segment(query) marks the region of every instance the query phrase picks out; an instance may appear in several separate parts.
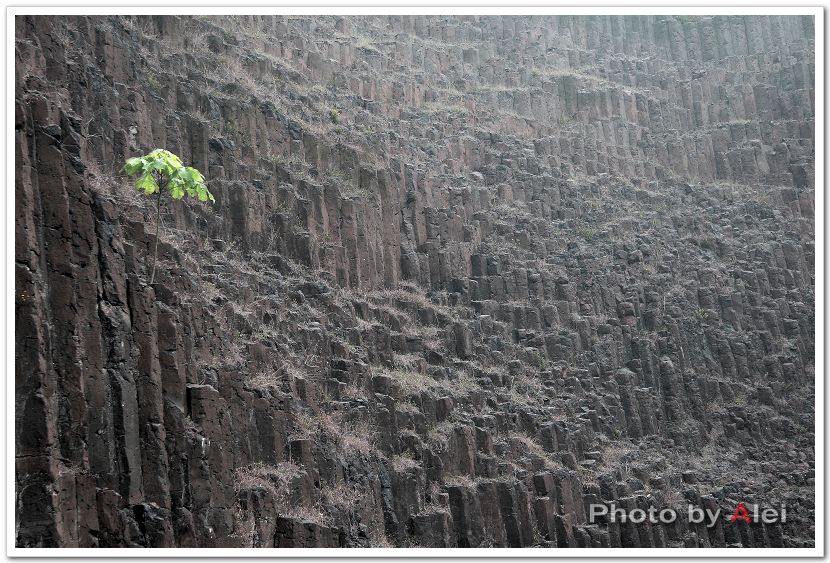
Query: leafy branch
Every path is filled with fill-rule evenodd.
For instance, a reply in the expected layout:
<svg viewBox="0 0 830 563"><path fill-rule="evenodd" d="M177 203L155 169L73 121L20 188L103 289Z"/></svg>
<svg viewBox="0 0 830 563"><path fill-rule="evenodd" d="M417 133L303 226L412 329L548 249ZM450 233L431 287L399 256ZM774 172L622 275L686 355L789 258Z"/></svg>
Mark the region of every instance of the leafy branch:
<svg viewBox="0 0 830 563"><path fill-rule="evenodd" d="M186 195L196 198L201 202L215 202L214 197L205 185L203 176L196 168L184 166L180 158L171 152L163 149L156 149L146 155L128 159L124 167L124 172L129 176L138 176L134 184L136 189L144 191L145 195L150 196L157 194L156 238L150 283L152 285L154 280L158 250L159 227L161 219L160 208L162 194L166 189L174 200L180 200Z"/></svg>

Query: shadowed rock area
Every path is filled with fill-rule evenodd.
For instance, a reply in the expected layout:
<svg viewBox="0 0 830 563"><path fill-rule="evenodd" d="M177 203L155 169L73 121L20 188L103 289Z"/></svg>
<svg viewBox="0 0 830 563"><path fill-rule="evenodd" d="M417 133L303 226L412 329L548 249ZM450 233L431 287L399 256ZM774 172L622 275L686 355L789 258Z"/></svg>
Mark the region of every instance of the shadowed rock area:
<svg viewBox="0 0 830 563"><path fill-rule="evenodd" d="M77 17L15 17L15 307L16 539L20 547L802 547L814 545L815 258L814 235L814 21L801 16L452 16ZM205 174L216 205L163 199L158 271L150 287L156 207L121 174L124 159L165 147ZM639 509L679 507L682 516L671 525L590 520L590 506L599 503ZM787 508L786 522L729 523L737 502ZM714 527L688 521L686 506L724 510Z"/></svg>

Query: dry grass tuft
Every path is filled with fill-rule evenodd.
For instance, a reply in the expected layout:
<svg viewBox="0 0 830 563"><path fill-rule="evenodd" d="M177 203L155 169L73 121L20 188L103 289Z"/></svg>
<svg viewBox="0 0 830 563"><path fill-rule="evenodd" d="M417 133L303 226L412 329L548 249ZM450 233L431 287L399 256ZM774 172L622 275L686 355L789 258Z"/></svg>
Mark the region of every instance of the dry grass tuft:
<svg viewBox="0 0 830 563"><path fill-rule="evenodd" d="M444 480L444 486L458 486L470 489L476 487L476 478L472 476L466 475L449 475Z"/></svg>
<svg viewBox="0 0 830 563"><path fill-rule="evenodd" d="M295 415L295 429L290 435L290 439L307 439L320 440L324 435L329 442L335 443L344 455L356 454L369 455L375 450L373 443L377 430L373 422L367 419L353 420L347 420L343 412L313 414L305 411L301 411Z"/></svg>
<svg viewBox="0 0 830 563"><path fill-rule="evenodd" d="M413 458L412 456L405 453L406 454L396 455L390 459L393 470L399 473L403 473L416 468L420 467L420 463Z"/></svg>
<svg viewBox="0 0 830 563"><path fill-rule="evenodd" d="M239 468L234 471L234 487L237 492L244 490L257 489L262 489L273 495L277 499L285 499L290 481L301 474L304 470L299 466L291 462L282 462L276 465L269 465L258 463Z"/></svg>
<svg viewBox="0 0 830 563"><path fill-rule="evenodd" d="M454 429L455 425L449 421L444 421L430 428L427 434L427 441L430 447L440 452L446 451L449 446L449 439Z"/></svg>
<svg viewBox="0 0 830 563"><path fill-rule="evenodd" d="M250 387L255 389L266 390L274 388L280 389L283 383L286 379L283 370L270 366L248 375L246 382Z"/></svg>

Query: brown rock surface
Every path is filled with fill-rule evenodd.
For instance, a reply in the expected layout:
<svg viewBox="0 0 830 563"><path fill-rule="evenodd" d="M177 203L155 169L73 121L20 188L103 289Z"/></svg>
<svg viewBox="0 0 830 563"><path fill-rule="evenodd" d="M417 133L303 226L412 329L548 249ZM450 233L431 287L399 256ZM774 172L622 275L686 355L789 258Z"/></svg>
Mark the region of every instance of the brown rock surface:
<svg viewBox="0 0 830 563"><path fill-rule="evenodd" d="M16 545L73 547L634 546L811 546L814 542L814 31L812 18L776 16L440 17L139 17L16 17L15 111ZM148 286L149 260L155 240L154 210L119 173L124 158L164 146L205 172L217 204L165 203L156 284ZM788 507L785 524L704 528L682 520L668 527L588 521L588 504L598 501L642 508L686 503L732 508L738 501Z"/></svg>

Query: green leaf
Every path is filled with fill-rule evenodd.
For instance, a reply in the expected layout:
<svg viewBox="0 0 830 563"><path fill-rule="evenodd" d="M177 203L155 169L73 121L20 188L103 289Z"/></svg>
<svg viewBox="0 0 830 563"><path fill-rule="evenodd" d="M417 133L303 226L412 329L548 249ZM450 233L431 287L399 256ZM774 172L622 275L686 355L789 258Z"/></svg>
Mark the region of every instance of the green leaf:
<svg viewBox="0 0 830 563"><path fill-rule="evenodd" d="M150 174L145 174L137 180L135 184L136 188L144 190L146 195L151 195L159 190L159 187L154 177Z"/></svg>
<svg viewBox="0 0 830 563"><path fill-rule="evenodd" d="M183 166L181 159L170 151L158 148L141 157L131 158L126 161L124 168L125 173L129 175L140 175L135 184L136 188L144 191L147 196L157 193L161 190L160 184L164 186L174 200L178 200L188 195L197 199L202 202L210 201L215 203L215 198L206 187L202 173L195 168Z"/></svg>
<svg viewBox="0 0 830 563"><path fill-rule="evenodd" d="M126 174L131 176L137 173L142 170L143 166L143 162L142 158L135 157L127 160L125 165L124 170Z"/></svg>
<svg viewBox="0 0 830 563"><path fill-rule="evenodd" d="M157 149L149 154L169 164L175 168L178 168L182 166L182 163L179 157L171 152L163 149Z"/></svg>
<svg viewBox="0 0 830 563"><path fill-rule="evenodd" d="M182 174L186 176L191 182L196 183L202 183L204 179L203 175L196 169L191 167L184 167Z"/></svg>

